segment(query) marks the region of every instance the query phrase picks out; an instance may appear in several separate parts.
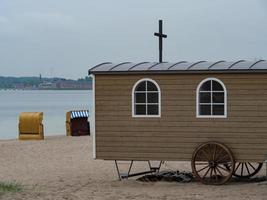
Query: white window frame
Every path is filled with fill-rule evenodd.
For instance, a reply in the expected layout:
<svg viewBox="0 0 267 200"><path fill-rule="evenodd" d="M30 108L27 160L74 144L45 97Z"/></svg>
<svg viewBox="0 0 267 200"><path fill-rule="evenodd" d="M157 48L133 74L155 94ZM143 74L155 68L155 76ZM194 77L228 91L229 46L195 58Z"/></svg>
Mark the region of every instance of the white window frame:
<svg viewBox="0 0 267 200"><path fill-rule="evenodd" d="M199 118L227 118L227 90L223 82L220 80L216 78L207 78L203 80L202 80L199 84L196 91L196 117ZM222 88L223 86L224 94L224 115L200 115L199 110L200 112L199 103L199 92L201 85L208 81L216 81L221 84ZM211 106L211 108L213 104L211 101ZM210 106L210 103L208 103L209 104ZM211 91L213 91L212 89ZM212 114L212 111L211 112Z"/></svg>
<svg viewBox="0 0 267 200"><path fill-rule="evenodd" d="M161 91L159 86L157 82L152 79L148 78L145 78L138 80L134 85L132 89L132 117L137 117L137 118L141 117L146 118L154 118L161 117ZM157 87L158 93L158 115L136 115L135 112L135 90L138 84L144 81L149 81L153 83ZM146 107L147 105L147 99L146 101Z"/></svg>

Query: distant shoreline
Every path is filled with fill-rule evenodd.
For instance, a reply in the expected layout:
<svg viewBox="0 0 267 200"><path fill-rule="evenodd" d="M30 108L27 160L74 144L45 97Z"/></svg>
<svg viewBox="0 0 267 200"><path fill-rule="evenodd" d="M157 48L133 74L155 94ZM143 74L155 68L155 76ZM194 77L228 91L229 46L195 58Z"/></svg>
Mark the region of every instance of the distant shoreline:
<svg viewBox="0 0 267 200"><path fill-rule="evenodd" d="M42 77L41 75L38 77L18 77L0 76L0 89L4 89L4 90L8 89L23 90L87 90L92 88L92 80L91 78L87 76L83 78L80 78L76 80L70 79L61 78L57 77L53 78Z"/></svg>
<svg viewBox="0 0 267 200"><path fill-rule="evenodd" d="M66 89L68 88L64 89L66 88L62 89L11 89L13 88L7 89L2 89L1 87L0 91L47 91L52 90L50 91L55 90L73 90L71 91L80 90L92 90L92 88L86 89L80 88L82 89L72 89L74 88Z"/></svg>

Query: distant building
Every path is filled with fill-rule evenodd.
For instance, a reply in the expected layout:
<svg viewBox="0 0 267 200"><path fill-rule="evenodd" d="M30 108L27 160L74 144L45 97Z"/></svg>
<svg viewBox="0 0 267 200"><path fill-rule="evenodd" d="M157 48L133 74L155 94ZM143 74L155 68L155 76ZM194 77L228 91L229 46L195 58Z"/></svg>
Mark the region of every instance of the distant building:
<svg viewBox="0 0 267 200"><path fill-rule="evenodd" d="M37 88L42 89L48 89L55 88L55 87L54 83L50 82L44 82L38 85L40 86Z"/></svg>
<svg viewBox="0 0 267 200"><path fill-rule="evenodd" d="M82 90L91 89L91 84L89 82L83 81L85 82L80 82L72 80L60 79L56 79L52 82L46 82L39 84L39 89L65 89Z"/></svg>

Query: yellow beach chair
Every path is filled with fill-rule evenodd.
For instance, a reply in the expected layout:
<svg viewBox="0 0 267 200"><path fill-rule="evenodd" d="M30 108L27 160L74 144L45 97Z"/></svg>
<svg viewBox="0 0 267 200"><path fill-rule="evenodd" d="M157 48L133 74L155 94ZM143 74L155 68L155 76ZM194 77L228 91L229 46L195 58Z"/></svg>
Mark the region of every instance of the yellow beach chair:
<svg viewBox="0 0 267 200"><path fill-rule="evenodd" d="M43 112L22 112L19 117L19 140L43 140L44 138L44 131L42 122L43 118Z"/></svg>

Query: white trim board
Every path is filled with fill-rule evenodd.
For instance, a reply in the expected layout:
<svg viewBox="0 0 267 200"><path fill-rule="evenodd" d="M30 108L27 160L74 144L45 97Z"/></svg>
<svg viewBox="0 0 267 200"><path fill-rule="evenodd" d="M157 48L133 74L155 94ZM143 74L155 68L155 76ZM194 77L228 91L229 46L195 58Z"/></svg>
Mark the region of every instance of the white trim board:
<svg viewBox="0 0 267 200"><path fill-rule="evenodd" d="M91 130L91 134L93 142L93 159L96 159L96 139L95 122L95 75L90 75L92 79L92 103L91 124L90 123Z"/></svg>

